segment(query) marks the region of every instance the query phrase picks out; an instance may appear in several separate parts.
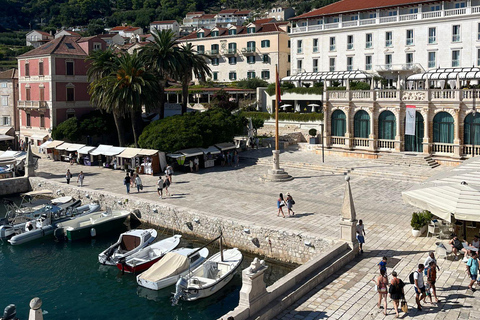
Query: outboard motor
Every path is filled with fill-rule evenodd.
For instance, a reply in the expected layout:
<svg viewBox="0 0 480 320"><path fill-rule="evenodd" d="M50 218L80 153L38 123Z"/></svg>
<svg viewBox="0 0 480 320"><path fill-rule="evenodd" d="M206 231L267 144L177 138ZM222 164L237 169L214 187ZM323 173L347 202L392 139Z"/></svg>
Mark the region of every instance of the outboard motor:
<svg viewBox="0 0 480 320"><path fill-rule="evenodd" d="M66 240L65 232L64 228L56 228L54 231L54 236L57 241L62 241Z"/></svg>
<svg viewBox="0 0 480 320"><path fill-rule="evenodd" d="M17 319L16 316L16 306L13 304L9 304L4 310L4 311L3 315L2 320L13 320Z"/></svg>
<svg viewBox="0 0 480 320"><path fill-rule="evenodd" d="M182 277L181 277L177 280L176 285L176 291L172 299L172 306L173 306L177 305L179 300L183 297L185 290L187 289L188 283L186 279Z"/></svg>

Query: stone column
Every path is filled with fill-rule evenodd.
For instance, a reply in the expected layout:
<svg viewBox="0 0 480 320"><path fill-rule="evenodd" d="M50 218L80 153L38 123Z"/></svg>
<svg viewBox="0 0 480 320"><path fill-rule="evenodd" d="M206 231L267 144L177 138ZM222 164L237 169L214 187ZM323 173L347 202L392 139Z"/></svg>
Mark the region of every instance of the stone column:
<svg viewBox="0 0 480 320"><path fill-rule="evenodd" d="M30 309L29 316L28 320L43 320L43 316L41 307L42 305L42 301L40 298L36 297L37 298L33 298L30 302Z"/></svg>
<svg viewBox="0 0 480 320"><path fill-rule="evenodd" d="M343 203L341 210L341 219L340 224L341 230L340 239L347 242L351 246L352 250L358 251L358 242L356 238L356 227L357 221L356 216L356 212L354 207L354 203L351 191L350 182L350 176L345 177L346 182L345 187L345 191Z"/></svg>
<svg viewBox="0 0 480 320"><path fill-rule="evenodd" d="M256 313L266 306L267 302L266 295L267 295L266 286L263 276L268 267L265 265L265 261L254 258L254 259L250 266L242 271L242 287L240 292L239 307L245 307L249 309L249 315L257 314Z"/></svg>
<svg viewBox="0 0 480 320"><path fill-rule="evenodd" d="M397 113L395 113L396 121L396 126L395 145L395 151L397 152L401 152L404 139L404 137L402 135L402 127L403 123L402 118L403 120L401 109L400 107Z"/></svg>
<svg viewBox="0 0 480 320"><path fill-rule="evenodd" d="M375 129L376 127L375 122L376 124L376 117L375 108L371 106L370 111L371 111L369 115L370 115L370 123L369 146L369 150L371 151L375 151L376 149L376 137L377 137Z"/></svg>
<svg viewBox="0 0 480 320"><path fill-rule="evenodd" d="M455 109L454 112L454 142L453 140L454 146L454 157L459 159L462 156L460 155L461 149L460 129L460 107L459 105L459 109Z"/></svg>
<svg viewBox="0 0 480 320"><path fill-rule="evenodd" d="M430 127L432 126L433 129L433 121L430 121L430 113L428 108L425 113L424 120L424 128L423 149L423 153L427 154L431 154L431 149L430 145L432 142L431 132ZM433 134L433 130L432 128L432 132Z"/></svg>
<svg viewBox="0 0 480 320"><path fill-rule="evenodd" d="M325 147L330 147L331 145L331 123L330 119L331 115L331 111L330 106L324 103L323 107L324 119L323 118L324 128L324 134L323 139Z"/></svg>
<svg viewBox="0 0 480 320"><path fill-rule="evenodd" d="M346 110L342 110L345 112L346 116L346 124L345 143L345 148L347 149L351 149L352 147L352 139L353 139L351 118L350 113L350 108L349 106Z"/></svg>

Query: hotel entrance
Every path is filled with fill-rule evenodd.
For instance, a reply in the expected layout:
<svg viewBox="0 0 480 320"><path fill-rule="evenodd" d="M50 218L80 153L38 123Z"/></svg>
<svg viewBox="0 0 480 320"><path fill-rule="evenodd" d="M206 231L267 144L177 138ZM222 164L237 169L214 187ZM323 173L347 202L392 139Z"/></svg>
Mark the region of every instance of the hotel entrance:
<svg viewBox="0 0 480 320"><path fill-rule="evenodd" d="M405 135L404 138L405 143L404 147L404 151L423 152L424 125L424 120L422 115L417 110L415 118L415 136L409 135ZM406 123L406 121L403 122Z"/></svg>

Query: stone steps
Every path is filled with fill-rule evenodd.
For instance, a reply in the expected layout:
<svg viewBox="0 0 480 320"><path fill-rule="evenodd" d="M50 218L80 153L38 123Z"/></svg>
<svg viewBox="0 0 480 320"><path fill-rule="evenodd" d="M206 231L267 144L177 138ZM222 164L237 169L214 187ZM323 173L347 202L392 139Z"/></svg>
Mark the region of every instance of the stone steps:
<svg viewBox="0 0 480 320"><path fill-rule="evenodd" d="M434 168L440 166L430 155L426 156L422 154L410 154L398 153L400 154L394 153L385 153L380 155L378 161L383 163L395 165L418 166Z"/></svg>

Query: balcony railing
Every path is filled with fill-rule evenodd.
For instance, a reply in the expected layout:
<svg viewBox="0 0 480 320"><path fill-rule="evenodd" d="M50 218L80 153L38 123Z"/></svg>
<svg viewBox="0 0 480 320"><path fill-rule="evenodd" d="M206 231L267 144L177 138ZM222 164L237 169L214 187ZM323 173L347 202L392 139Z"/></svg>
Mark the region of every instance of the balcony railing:
<svg viewBox="0 0 480 320"><path fill-rule="evenodd" d="M347 46L347 50L352 50L354 46L353 43L348 43Z"/></svg>
<svg viewBox="0 0 480 320"><path fill-rule="evenodd" d="M392 40L386 40L385 45L387 47L392 47L393 43L392 44Z"/></svg>
<svg viewBox="0 0 480 320"><path fill-rule="evenodd" d="M313 49L313 53L317 53L318 51L318 46L314 46Z"/></svg>
<svg viewBox="0 0 480 320"><path fill-rule="evenodd" d="M235 48L230 48L228 49L223 51L222 53L226 56L234 56L238 54L238 50Z"/></svg>
<svg viewBox="0 0 480 320"><path fill-rule="evenodd" d="M330 51L335 51L336 47L335 45L330 45Z"/></svg>
<svg viewBox="0 0 480 320"><path fill-rule="evenodd" d="M33 101L31 100L27 101L23 100L19 100L18 103L18 108L23 108L40 109L47 108L48 106L48 102L46 101Z"/></svg>
<svg viewBox="0 0 480 320"><path fill-rule="evenodd" d="M372 48L373 46L373 45L372 41L368 41L367 43L366 41L366 46L367 50L368 48Z"/></svg>
<svg viewBox="0 0 480 320"><path fill-rule="evenodd" d="M256 47L245 47L243 48L242 49L242 53L245 55L252 55L256 54Z"/></svg>
<svg viewBox="0 0 480 320"><path fill-rule="evenodd" d="M436 42L436 36L429 36L428 41L429 44L435 44Z"/></svg>
<svg viewBox="0 0 480 320"><path fill-rule="evenodd" d="M395 149L395 141L393 140L379 139L375 142L377 142L377 148L382 149Z"/></svg>
<svg viewBox="0 0 480 320"><path fill-rule="evenodd" d="M353 141L353 146L356 147L369 147L369 139L367 138L354 138Z"/></svg>
<svg viewBox="0 0 480 320"><path fill-rule="evenodd" d="M454 153L454 146L453 144L443 143L433 143L432 146L432 153L436 154L441 153L447 153L451 154Z"/></svg>
<svg viewBox="0 0 480 320"><path fill-rule="evenodd" d="M411 13L402 15L381 17L379 19L373 18L363 19L351 21L352 20L325 24L317 24L310 26L300 26L292 29L291 33L296 33L312 31L325 30L341 28L353 28L361 26L379 24L385 24L426 19L437 19L442 17L461 16L471 12L471 14L476 14L480 13L480 6L468 6L465 8L461 8L431 11L419 13ZM472 9L469 11L466 9Z"/></svg>
<svg viewBox="0 0 480 320"><path fill-rule="evenodd" d="M297 53L303 53L303 48L302 47L298 47L297 49Z"/></svg>
<svg viewBox="0 0 480 320"><path fill-rule="evenodd" d="M345 137L331 136L331 143L334 145L345 145Z"/></svg>
<svg viewBox="0 0 480 320"><path fill-rule="evenodd" d="M472 151L473 147L472 145L463 145L463 155L466 156L470 156L472 155ZM480 155L480 146L475 145L474 150L475 154L473 155L476 156Z"/></svg>

